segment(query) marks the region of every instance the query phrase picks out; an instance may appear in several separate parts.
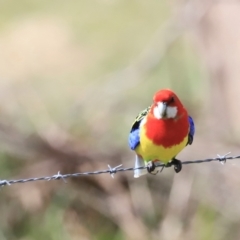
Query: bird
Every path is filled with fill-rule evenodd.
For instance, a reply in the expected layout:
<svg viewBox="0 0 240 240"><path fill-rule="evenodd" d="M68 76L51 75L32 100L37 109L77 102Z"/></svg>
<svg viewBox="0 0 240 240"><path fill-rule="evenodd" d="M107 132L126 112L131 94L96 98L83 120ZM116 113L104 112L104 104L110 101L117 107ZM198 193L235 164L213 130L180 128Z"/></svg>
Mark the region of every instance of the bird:
<svg viewBox="0 0 240 240"><path fill-rule="evenodd" d="M136 156L135 163L135 168L146 167L146 168L134 170L134 177L137 178L148 173L155 174L159 171L156 170L157 163L162 162L167 167L173 165L176 173L180 172L182 168L182 162L176 158L177 154L185 148L186 145L192 145L195 132L195 125L192 117L188 115L187 111L178 97L171 89L163 89L156 92L153 97L153 103L148 107L139 113L132 125L128 139L128 143L131 150L135 151Z"/></svg>

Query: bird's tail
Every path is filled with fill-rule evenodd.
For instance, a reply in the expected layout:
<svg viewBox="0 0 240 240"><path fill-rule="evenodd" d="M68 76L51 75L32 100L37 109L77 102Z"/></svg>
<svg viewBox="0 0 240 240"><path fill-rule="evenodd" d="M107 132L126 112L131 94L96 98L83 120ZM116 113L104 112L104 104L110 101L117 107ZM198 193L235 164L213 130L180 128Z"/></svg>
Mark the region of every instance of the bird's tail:
<svg viewBox="0 0 240 240"><path fill-rule="evenodd" d="M145 162L144 162L143 158L137 155L136 154L135 167L135 168L142 167L146 166L145 165ZM135 170L134 171L134 178L137 178L143 175L147 174L147 169L137 169Z"/></svg>

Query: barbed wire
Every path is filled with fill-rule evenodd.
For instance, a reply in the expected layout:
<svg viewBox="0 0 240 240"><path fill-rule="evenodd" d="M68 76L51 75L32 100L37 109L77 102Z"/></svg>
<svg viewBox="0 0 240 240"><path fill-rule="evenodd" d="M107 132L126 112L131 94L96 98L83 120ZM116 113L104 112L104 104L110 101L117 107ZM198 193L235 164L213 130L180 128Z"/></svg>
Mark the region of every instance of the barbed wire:
<svg viewBox="0 0 240 240"><path fill-rule="evenodd" d="M60 171L56 174L52 176L49 176L32 178L13 180L1 180L0 178L0 187L5 186L9 186L13 184L19 183L23 183L39 181L43 181L58 180L62 179L65 183L67 183L65 179L67 178L74 177L85 176L103 174L109 173L114 179L114 175L118 172L133 171L139 169L145 169L148 167L146 166L135 168L136 167L122 168L122 164L112 168L109 164L107 168L109 169L90 172L84 172L69 174L61 174ZM223 164L228 160L240 159L240 155L236 156L227 156L231 153L229 152L228 154L222 155L217 154L217 158L210 158L201 160L183 161L182 162L183 165L202 163L205 163L214 161L218 161ZM168 165L163 164L159 164L155 167L160 168L162 168L160 172L162 171L164 167L170 167L173 165L170 163L166 164Z"/></svg>

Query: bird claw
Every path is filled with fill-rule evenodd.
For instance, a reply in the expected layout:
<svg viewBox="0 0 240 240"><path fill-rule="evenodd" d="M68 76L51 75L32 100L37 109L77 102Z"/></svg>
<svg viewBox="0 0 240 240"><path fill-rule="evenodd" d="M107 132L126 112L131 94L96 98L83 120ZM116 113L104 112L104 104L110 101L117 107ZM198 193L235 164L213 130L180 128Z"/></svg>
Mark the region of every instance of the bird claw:
<svg viewBox="0 0 240 240"><path fill-rule="evenodd" d="M229 153L223 155L217 154L218 158L218 159L220 162L220 163L224 165L225 164L227 159L226 158L230 153L231 155L231 152L227 152Z"/></svg>
<svg viewBox="0 0 240 240"><path fill-rule="evenodd" d="M155 175L160 171L155 171L156 167L155 163L153 161L149 161L147 164L147 170L150 174Z"/></svg>
<svg viewBox="0 0 240 240"><path fill-rule="evenodd" d="M165 163L165 167L169 167L174 166L174 169L176 173L179 173L182 169L182 164L180 160L174 158L170 163L169 161L166 165Z"/></svg>
<svg viewBox="0 0 240 240"><path fill-rule="evenodd" d="M165 167L169 167L174 166L174 169L176 173L179 173L182 169L182 164L180 160L174 158L171 162L169 162L166 164L161 168L160 172L162 172L164 168ZM155 171L157 165L153 161L149 161L147 165L147 170L150 174L155 175L159 172L159 171Z"/></svg>
<svg viewBox="0 0 240 240"><path fill-rule="evenodd" d="M176 173L179 173L182 169L182 164L180 160L174 159L172 162L173 166L174 164L174 169Z"/></svg>

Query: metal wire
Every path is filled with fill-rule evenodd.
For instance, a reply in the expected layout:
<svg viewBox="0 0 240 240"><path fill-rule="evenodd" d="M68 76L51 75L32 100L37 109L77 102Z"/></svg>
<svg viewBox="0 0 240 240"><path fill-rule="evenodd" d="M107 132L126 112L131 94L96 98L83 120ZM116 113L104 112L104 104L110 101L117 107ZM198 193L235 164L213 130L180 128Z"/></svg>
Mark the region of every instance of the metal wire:
<svg viewBox="0 0 240 240"><path fill-rule="evenodd" d="M1 180L0 178L0 187L5 186L9 186L13 184L20 183L25 183L29 182L42 181L58 180L62 179L66 184L66 178L84 176L103 174L109 173L114 179L114 175L118 172L133 171L137 169L144 169L148 168L146 166L142 167L135 168L133 167L125 168L121 168L122 165L117 166L112 168L109 164L107 168L109 169L90 172L86 172L69 174L60 174L60 172L52 176L39 177L33 178L22 179L14 180ZM202 160L184 161L181 163L185 165L188 164L205 163L214 161L218 161L223 164L228 160L240 159L240 155L238 156L227 156L231 153L230 152L228 153L224 155L219 155L218 154L216 158L210 158ZM165 164L159 164L155 167L162 167L162 168L171 166L171 163L166 166Z"/></svg>

